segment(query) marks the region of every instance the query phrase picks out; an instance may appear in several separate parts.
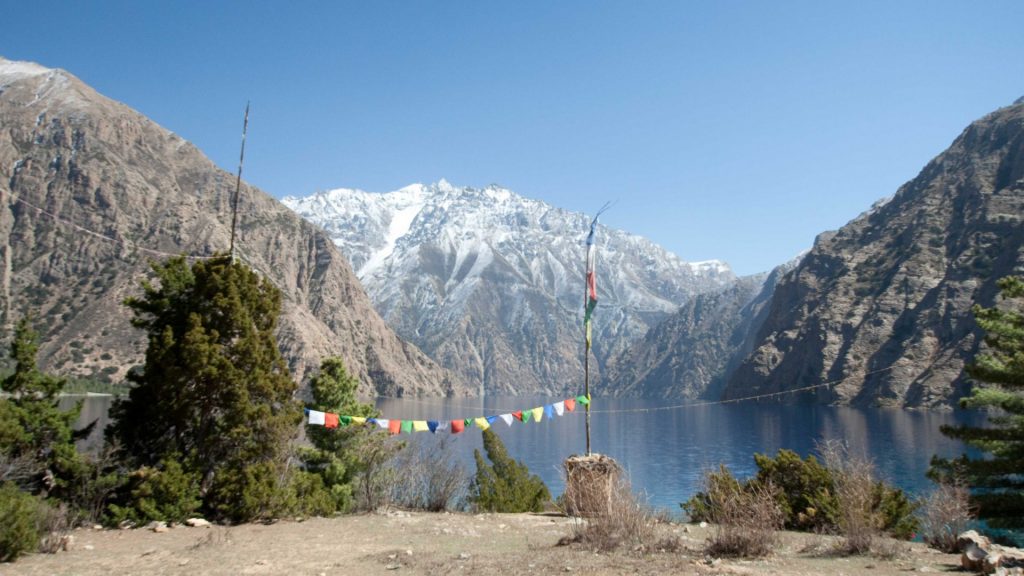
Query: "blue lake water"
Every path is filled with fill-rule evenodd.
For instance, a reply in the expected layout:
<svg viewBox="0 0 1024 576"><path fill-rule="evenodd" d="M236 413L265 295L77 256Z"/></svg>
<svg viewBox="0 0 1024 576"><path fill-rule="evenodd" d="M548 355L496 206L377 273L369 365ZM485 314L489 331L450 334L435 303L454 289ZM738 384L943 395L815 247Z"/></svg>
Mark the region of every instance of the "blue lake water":
<svg viewBox="0 0 1024 576"><path fill-rule="evenodd" d="M683 401L594 399L591 421L592 451L613 457L624 467L635 489L645 492L652 505L678 514L678 505L699 490L703 472L724 462L740 478L756 472L752 454L790 449L804 456L814 453L817 441L844 440L855 455L865 455L874 462L879 476L915 495L928 491L931 486L925 475L932 455L955 456L967 451L961 443L948 439L938 431L942 424L983 423L985 415L970 411L939 412L749 403L690 406L664 410L665 406ZM563 491L562 463L569 455L585 453L585 415L579 406L575 412L536 423L514 422L510 428L498 419L493 423L511 455L524 463L544 480L555 496ZM384 418L427 420L451 420L533 408L560 398L490 397L479 399L383 399L375 401ZM473 450L482 448L480 431L471 426L450 443L469 472L474 471ZM82 423L98 418L102 428L111 401L110 397L89 397L83 406ZM441 434L418 433L414 439L417 443L439 442Z"/></svg>
<svg viewBox="0 0 1024 576"><path fill-rule="evenodd" d="M928 491L932 485L925 475L932 455L955 456L965 452L977 454L938 432L941 424L984 423L984 415L967 411L940 412L787 405L764 403L715 404L663 409L666 405L681 405L682 401L594 399L591 417L591 451L611 456L624 467L635 489L644 492L652 505L679 513L679 504L700 489L703 472L724 463L740 478L755 473L754 453L774 454L780 449L790 449L804 456L815 453L817 443L824 440L843 440L854 455L863 455L874 462L879 476L915 495ZM569 455L585 453L585 415L578 407L576 412L537 423L514 422L510 428L498 419L493 425L513 457L527 464L531 471L541 476L555 496L564 490L562 463ZM376 404L386 418L443 420L493 414L536 407L555 398L499 398L434 400L378 400ZM472 451L482 447L481 435L474 427L459 435L454 444L470 470L474 470Z"/></svg>

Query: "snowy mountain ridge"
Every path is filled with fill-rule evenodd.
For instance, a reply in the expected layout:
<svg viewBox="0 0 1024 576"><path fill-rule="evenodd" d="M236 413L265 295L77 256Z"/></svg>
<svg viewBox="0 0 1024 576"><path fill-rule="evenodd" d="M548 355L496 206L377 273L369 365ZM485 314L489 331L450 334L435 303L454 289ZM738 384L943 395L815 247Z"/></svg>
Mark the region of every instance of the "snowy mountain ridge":
<svg viewBox="0 0 1024 576"><path fill-rule="evenodd" d="M385 194L340 188L300 198L288 197L281 201L301 216L323 227L348 257L380 314L404 337L411 340L438 361L481 381L485 391L525 392L537 389L558 390L569 387L556 381L581 371L582 357L577 351L582 317L584 243L591 218L521 196L496 184L481 188L459 187L442 180L433 184L414 184ZM598 225L599 308L595 320L595 352L600 366L611 351L623 348L695 294L717 290L735 281L735 276L725 263L716 261L689 263L640 236ZM458 340L464 347L460 353L453 347ZM505 347L513 358L503 358ZM517 366L513 359L529 361Z"/></svg>

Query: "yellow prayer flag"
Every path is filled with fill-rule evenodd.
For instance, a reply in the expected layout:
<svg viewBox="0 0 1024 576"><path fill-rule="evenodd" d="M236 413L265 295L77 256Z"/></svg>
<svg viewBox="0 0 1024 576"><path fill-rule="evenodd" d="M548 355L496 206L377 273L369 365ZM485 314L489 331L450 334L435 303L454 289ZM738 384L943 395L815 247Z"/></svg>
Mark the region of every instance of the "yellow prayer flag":
<svg viewBox="0 0 1024 576"><path fill-rule="evenodd" d="M538 407L533 409L532 408L533 421L539 422L542 420L544 413L543 407Z"/></svg>
<svg viewBox="0 0 1024 576"><path fill-rule="evenodd" d="M417 432L421 432L430 431L426 421L413 421L413 430Z"/></svg>
<svg viewBox="0 0 1024 576"><path fill-rule="evenodd" d="M355 424L365 424L367 418L363 417L351 417L351 422Z"/></svg>
<svg viewBox="0 0 1024 576"><path fill-rule="evenodd" d="M474 424L482 430L487 430L490 426L485 417L479 417L474 420Z"/></svg>

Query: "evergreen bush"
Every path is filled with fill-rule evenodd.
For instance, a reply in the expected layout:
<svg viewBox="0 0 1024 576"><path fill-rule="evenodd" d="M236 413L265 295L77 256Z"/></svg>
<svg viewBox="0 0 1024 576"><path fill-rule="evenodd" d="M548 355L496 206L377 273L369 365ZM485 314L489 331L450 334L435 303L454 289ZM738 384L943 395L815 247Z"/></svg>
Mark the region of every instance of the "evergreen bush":
<svg viewBox="0 0 1024 576"><path fill-rule="evenodd" d="M837 489L837 478L844 470L823 466L813 455L802 460L794 451L780 450L775 457L758 454L754 457L759 470L754 477L743 481L736 479L725 466L707 476L707 483L721 488L730 485L749 492L772 486L787 529L802 531L841 532L843 505ZM917 505L909 499L903 491L884 482L872 479L868 487L869 513L880 530L895 538L908 539L918 530L919 521L915 515ZM721 511L715 510L714 500L705 492L699 492L681 506L693 522L712 521Z"/></svg>
<svg viewBox="0 0 1024 576"><path fill-rule="evenodd" d="M363 457L367 452L363 449L372 440L373 431L342 421L339 428L329 428L319 425L306 426L306 435L314 447L300 450L299 454L307 471L320 475L320 485L333 503L329 508L321 499L324 494L319 490L296 492L296 498L301 492L314 499L308 503L295 502L301 508L320 510L325 515L335 512L345 512L353 508L353 495L359 476L367 472L369 464ZM319 372L310 380L311 399L306 408L345 416L374 417L379 414L372 405L359 403L356 396L358 381L348 373L341 358L331 357L322 361ZM312 490L311 480L306 478L295 478L305 489Z"/></svg>
<svg viewBox="0 0 1024 576"><path fill-rule="evenodd" d="M478 450L474 450L477 471L470 489L470 500L481 510L493 512L540 512L551 499L549 491L540 478L531 474L525 465L511 458L497 434L492 429L485 429L483 433L483 444L489 463L483 458Z"/></svg>
<svg viewBox="0 0 1024 576"><path fill-rule="evenodd" d="M41 536L39 529L43 519L44 505L35 497L21 490L12 483L8 482L0 485L0 562L10 562L27 552L35 551L39 545Z"/></svg>
<svg viewBox="0 0 1024 576"><path fill-rule="evenodd" d="M132 473L127 481L126 488L128 494L124 505L110 504L108 522L115 525L127 520L136 525L142 525L152 521L175 522L179 523L193 516L201 504L198 483L196 476L185 471L176 458L167 458L161 462L159 467L142 467Z"/></svg>

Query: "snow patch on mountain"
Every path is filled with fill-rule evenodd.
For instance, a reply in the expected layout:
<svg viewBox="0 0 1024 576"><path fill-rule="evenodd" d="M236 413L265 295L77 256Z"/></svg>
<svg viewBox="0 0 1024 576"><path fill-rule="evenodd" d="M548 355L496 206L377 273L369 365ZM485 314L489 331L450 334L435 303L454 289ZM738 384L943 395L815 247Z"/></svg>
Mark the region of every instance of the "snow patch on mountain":
<svg viewBox="0 0 1024 576"><path fill-rule="evenodd" d="M550 385L552 378L569 382L580 361L577 338L582 319L585 240L591 220L588 215L566 211L537 200L528 199L496 184L481 188L461 187L442 180L433 184L415 184L384 194L341 188L301 198L288 197L281 201L309 221L324 227L348 257L380 314L403 336L446 365L482 381L487 390L519 392ZM640 236L598 225L598 307L595 317L595 351L599 365L612 350L625 347L697 293L720 290L737 279L726 264L717 260L689 263Z"/></svg>

